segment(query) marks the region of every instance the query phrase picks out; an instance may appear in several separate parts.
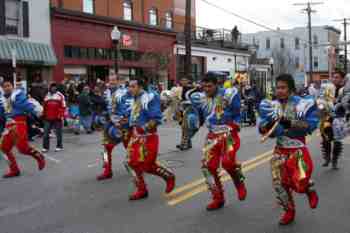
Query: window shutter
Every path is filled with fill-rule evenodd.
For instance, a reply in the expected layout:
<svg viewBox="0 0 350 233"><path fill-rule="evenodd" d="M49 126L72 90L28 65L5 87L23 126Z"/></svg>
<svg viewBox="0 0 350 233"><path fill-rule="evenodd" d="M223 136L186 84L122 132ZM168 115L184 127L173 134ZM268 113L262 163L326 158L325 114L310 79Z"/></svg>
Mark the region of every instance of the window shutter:
<svg viewBox="0 0 350 233"><path fill-rule="evenodd" d="M22 4L23 20L23 37L29 37L29 6L28 2L25 2L25 0Z"/></svg>
<svg viewBox="0 0 350 233"><path fill-rule="evenodd" d="M6 21L5 14L5 0L0 0L0 35L4 35L5 33L5 19Z"/></svg>

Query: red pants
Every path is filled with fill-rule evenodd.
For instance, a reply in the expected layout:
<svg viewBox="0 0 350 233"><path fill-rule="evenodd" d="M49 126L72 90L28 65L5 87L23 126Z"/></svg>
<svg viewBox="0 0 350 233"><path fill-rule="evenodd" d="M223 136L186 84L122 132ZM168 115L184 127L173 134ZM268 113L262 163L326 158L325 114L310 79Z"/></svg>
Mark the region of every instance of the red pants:
<svg viewBox="0 0 350 233"><path fill-rule="evenodd" d="M41 161L42 157L40 152L29 145L28 140L27 128L26 117L16 117L13 121L6 124L5 130L2 136L1 149L5 156L9 162L10 170L14 171L19 170L17 165L16 160L12 151L13 147L16 147L21 154L27 155L32 157L38 161Z"/></svg>
<svg viewBox="0 0 350 233"><path fill-rule="evenodd" d="M143 176L144 173L147 173L158 176L162 178L167 181L170 178L174 176L168 169L161 165L157 162L157 158L159 146L159 135L155 132L145 135L142 129L138 129L134 128L132 131L128 147L128 157L127 164L130 169L128 169L131 173L133 177L138 190L146 190L146 188Z"/></svg>
<svg viewBox="0 0 350 233"><path fill-rule="evenodd" d="M281 180L283 186L289 187L296 192L300 193L304 193L308 190L310 183L311 176L313 171L313 163L308 149L306 147L298 149L283 149L279 148L274 152L278 155L281 156L282 162L280 166ZM297 155L299 151L302 161L300 161L302 164L299 163ZM304 165L302 171L300 165Z"/></svg>
<svg viewBox="0 0 350 233"><path fill-rule="evenodd" d="M242 173L240 164L237 164L236 158L236 154L240 147L240 138L237 129L231 126L231 131L228 133L223 133L219 134L209 133L207 137L207 140L204 151L204 155L202 161L202 167L203 173L207 181L208 186L209 190L213 193L222 193L223 191L222 185L220 180L220 176L218 172L218 168L222 165L223 169L225 169L235 183L236 187L243 182L244 177Z"/></svg>
<svg viewBox="0 0 350 233"><path fill-rule="evenodd" d="M156 163L158 152L159 142L159 138L156 133L150 134L146 136L142 136L138 135L134 132L131 137L128 148L129 153L128 162L129 166L136 172L149 172L152 170Z"/></svg>
<svg viewBox="0 0 350 233"><path fill-rule="evenodd" d="M294 206L292 191L299 193L304 193L306 194L311 191L312 182L310 181L313 170L313 163L309 152L307 148L303 146L303 148L294 149L276 148L273 157L271 161L271 165L273 185L276 192L276 196L279 203L283 208L288 208L288 204Z"/></svg>

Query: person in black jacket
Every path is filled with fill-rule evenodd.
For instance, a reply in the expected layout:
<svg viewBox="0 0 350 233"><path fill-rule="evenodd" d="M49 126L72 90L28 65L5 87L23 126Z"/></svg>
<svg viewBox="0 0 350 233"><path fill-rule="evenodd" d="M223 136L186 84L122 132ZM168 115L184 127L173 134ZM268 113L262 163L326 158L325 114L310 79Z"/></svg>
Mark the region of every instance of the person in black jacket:
<svg viewBox="0 0 350 233"><path fill-rule="evenodd" d="M92 129L94 130L99 127L98 126L99 124L98 125L99 120L98 120L103 114L106 108L104 99L102 95L102 93L99 87L97 86L96 85L92 93L91 91L90 97L92 105Z"/></svg>
<svg viewBox="0 0 350 233"><path fill-rule="evenodd" d="M79 96L78 99L80 118L80 123L84 128L85 130L89 135L92 131L92 104L90 94L90 90L89 86L85 85L82 92Z"/></svg>

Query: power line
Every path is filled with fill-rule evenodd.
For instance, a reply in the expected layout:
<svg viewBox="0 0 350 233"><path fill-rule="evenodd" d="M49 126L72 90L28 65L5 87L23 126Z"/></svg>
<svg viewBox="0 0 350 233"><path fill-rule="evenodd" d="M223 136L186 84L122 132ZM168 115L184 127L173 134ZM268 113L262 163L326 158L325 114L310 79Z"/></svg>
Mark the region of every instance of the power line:
<svg viewBox="0 0 350 233"><path fill-rule="evenodd" d="M288 36L294 36L288 33L282 32L280 30L276 30L276 29L257 22L246 17L240 15L236 13L226 9L213 3L206 0L200 0L210 6L220 10L228 14L232 15L249 23L253 24L257 26L265 29L269 31L272 31L281 35ZM312 45L313 44L306 40L300 39L300 41L304 41L303 45L304 44L312 46Z"/></svg>

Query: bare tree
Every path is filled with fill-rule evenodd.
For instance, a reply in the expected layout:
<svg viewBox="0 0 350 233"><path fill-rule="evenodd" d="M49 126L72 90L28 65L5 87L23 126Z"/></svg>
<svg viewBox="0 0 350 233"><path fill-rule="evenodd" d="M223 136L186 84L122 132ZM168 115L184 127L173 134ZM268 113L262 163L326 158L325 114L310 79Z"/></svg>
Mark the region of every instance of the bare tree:
<svg viewBox="0 0 350 233"><path fill-rule="evenodd" d="M275 75L278 75L284 73L288 73L292 74L295 73L296 69L295 59L289 49L285 48L284 49L280 48L274 48L272 52L272 56L274 60L274 71Z"/></svg>

